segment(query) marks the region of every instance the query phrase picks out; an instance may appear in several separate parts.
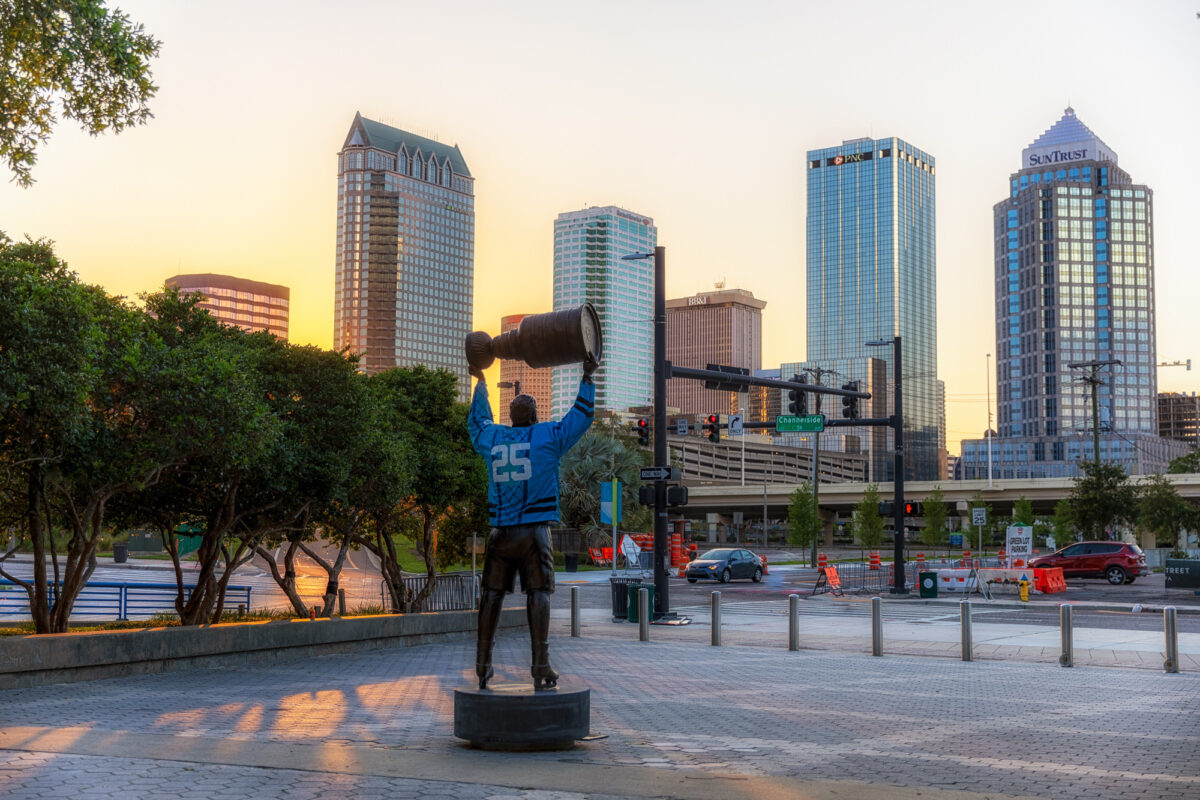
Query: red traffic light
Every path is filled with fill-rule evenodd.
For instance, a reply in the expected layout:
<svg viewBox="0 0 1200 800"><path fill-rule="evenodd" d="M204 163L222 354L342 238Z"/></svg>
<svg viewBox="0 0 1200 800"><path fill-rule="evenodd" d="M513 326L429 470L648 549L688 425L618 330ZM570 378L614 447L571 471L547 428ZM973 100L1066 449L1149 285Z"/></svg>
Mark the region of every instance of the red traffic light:
<svg viewBox="0 0 1200 800"><path fill-rule="evenodd" d="M719 416L716 414L710 414L707 419L709 424L715 424L719 422Z"/></svg>
<svg viewBox="0 0 1200 800"><path fill-rule="evenodd" d="M643 418L637 421L637 425L640 430L644 430L648 428L648 420Z"/></svg>

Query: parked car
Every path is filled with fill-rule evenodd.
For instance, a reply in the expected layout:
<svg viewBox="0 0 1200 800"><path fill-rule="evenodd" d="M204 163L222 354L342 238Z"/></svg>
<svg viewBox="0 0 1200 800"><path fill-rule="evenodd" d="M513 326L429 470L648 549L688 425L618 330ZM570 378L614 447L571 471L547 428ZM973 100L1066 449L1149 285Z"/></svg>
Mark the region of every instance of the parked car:
<svg viewBox="0 0 1200 800"><path fill-rule="evenodd" d="M713 579L723 583L740 578L748 578L757 583L763 579L763 561L756 555L745 549L720 548L707 551L689 563L685 576L690 584L700 579Z"/></svg>
<svg viewBox="0 0 1200 800"><path fill-rule="evenodd" d="M1117 585L1134 582L1137 577L1148 573L1145 555L1138 545L1117 542L1094 541L1074 543L1052 554L1034 558L1029 561L1029 566L1034 568L1062 567L1064 577L1094 577L1107 579L1110 584Z"/></svg>

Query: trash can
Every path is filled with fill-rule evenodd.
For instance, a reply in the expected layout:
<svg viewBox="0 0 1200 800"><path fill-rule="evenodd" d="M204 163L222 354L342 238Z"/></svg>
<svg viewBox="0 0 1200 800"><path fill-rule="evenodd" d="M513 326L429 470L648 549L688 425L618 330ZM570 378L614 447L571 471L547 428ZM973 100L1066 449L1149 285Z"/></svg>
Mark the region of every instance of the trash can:
<svg viewBox="0 0 1200 800"><path fill-rule="evenodd" d="M612 622L626 621L628 614L628 585L641 582L639 578L619 577L609 577L612 588Z"/></svg>
<svg viewBox="0 0 1200 800"><path fill-rule="evenodd" d="M630 583L627 588L628 595L627 606L627 622L636 623L640 621L638 604L639 590L643 588L648 589L648 593L649 615L652 620L654 617L654 611L655 593L653 584L637 583Z"/></svg>
<svg viewBox="0 0 1200 800"><path fill-rule="evenodd" d="M938 597L938 573L930 571L919 572L919 596L922 598L934 598Z"/></svg>
<svg viewBox="0 0 1200 800"><path fill-rule="evenodd" d="M566 572L571 573L577 572L578 568L578 553L564 553L564 567Z"/></svg>
<svg viewBox="0 0 1200 800"><path fill-rule="evenodd" d="M128 556L128 544L123 542L119 542L113 544L113 555L115 563L126 563Z"/></svg>

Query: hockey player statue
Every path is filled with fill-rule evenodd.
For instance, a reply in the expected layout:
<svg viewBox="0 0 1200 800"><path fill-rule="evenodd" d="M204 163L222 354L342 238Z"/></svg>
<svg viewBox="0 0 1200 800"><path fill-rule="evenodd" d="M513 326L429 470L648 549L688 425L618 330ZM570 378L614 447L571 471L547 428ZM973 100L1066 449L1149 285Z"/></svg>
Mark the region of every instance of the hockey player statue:
<svg viewBox="0 0 1200 800"><path fill-rule="evenodd" d="M527 602L527 617L531 640L534 690L555 688L559 676L549 663L550 594L554 592L554 563L548 524L558 521L559 460L585 433L593 421L595 389L591 375L599 364L589 355L583 362L583 376L575 403L563 418L556 422L538 422L536 400L528 394L517 394L510 406L511 427L494 423L483 372L472 366L472 374L478 378L471 405L468 426L472 444L485 461L489 476L488 494L490 531L481 581L476 666L479 688L484 690L493 675L492 652L504 596L514 591L514 577L519 574Z"/></svg>

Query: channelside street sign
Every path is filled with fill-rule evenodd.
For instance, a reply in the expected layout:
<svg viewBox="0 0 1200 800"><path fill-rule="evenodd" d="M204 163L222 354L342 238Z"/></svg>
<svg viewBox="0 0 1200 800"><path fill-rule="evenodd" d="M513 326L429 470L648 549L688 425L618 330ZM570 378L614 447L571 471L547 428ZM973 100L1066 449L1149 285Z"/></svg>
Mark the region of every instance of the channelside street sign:
<svg viewBox="0 0 1200 800"><path fill-rule="evenodd" d="M801 415L779 415L776 419L776 430L780 432L822 432L824 428L825 418L823 414Z"/></svg>

